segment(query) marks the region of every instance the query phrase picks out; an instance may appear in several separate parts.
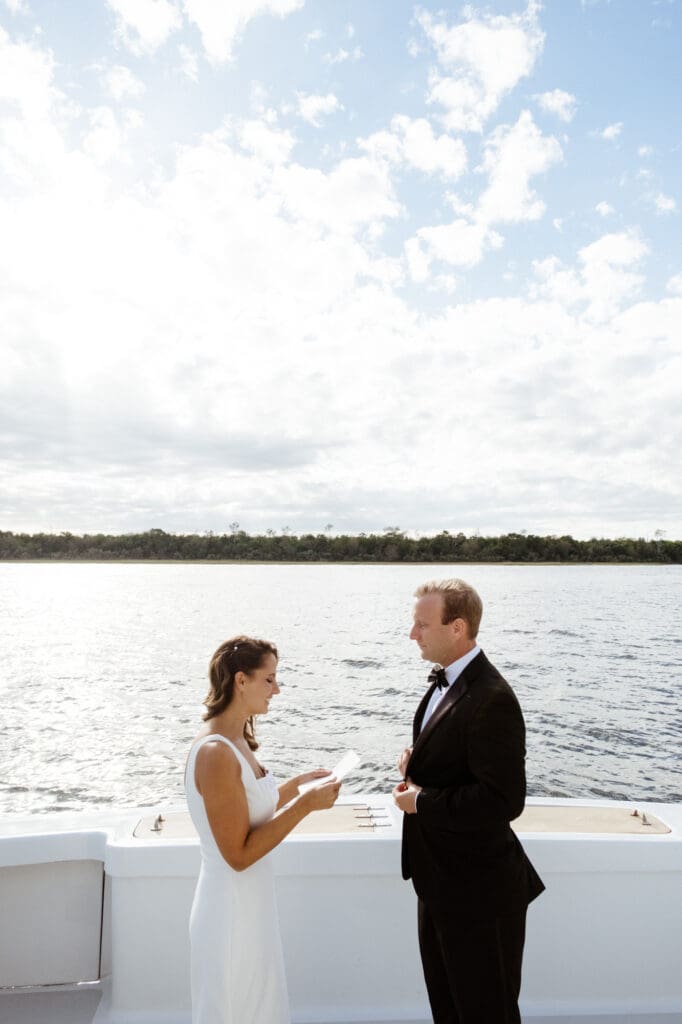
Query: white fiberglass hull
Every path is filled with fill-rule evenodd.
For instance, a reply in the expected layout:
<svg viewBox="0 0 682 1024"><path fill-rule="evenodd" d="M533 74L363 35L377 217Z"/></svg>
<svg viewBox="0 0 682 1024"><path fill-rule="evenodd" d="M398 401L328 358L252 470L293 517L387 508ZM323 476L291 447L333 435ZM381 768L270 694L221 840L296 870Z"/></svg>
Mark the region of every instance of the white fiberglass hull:
<svg viewBox="0 0 682 1024"><path fill-rule="evenodd" d="M187 922L199 864L198 843L182 809L170 810L159 831L151 832L149 810L5 820L0 827L0 1021L7 1024L190 1024ZM548 889L529 909L522 1001L524 1020L531 1024L609 1024L682 1024L682 806L639 804L639 817L629 820L634 807L603 801L529 801L528 813L514 826ZM282 932L294 1024L425 1024L430 1020L416 942L416 901L411 886L400 879L400 820L386 797L346 797L335 818L323 812L308 819L307 829L291 836L274 854Z"/></svg>

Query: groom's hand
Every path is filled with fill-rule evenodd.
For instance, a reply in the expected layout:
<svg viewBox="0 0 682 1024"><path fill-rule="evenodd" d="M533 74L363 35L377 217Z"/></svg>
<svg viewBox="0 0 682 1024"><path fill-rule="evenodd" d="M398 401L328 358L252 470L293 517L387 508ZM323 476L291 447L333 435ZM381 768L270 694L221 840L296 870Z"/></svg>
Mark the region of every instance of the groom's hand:
<svg viewBox="0 0 682 1024"><path fill-rule="evenodd" d="M399 758L397 764L397 768L401 776L405 778L407 771L407 765L412 753L412 748L410 747L404 749Z"/></svg>
<svg viewBox="0 0 682 1024"><path fill-rule="evenodd" d="M409 781L399 783L394 789L392 795L395 803L398 808L405 813L410 814L416 813L416 804L417 796L422 787L418 786Z"/></svg>

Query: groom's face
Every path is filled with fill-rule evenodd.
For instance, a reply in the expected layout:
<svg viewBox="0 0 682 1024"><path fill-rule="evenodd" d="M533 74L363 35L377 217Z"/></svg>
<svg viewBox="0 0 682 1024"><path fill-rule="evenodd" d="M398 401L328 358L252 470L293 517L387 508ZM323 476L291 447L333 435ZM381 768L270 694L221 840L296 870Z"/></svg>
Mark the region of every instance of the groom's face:
<svg viewBox="0 0 682 1024"><path fill-rule="evenodd" d="M461 632L462 620L456 620L446 624L442 623L443 609L443 596L439 593L429 593L416 600L414 611L414 623L409 637L416 641L425 660L445 666L451 664L459 655L459 639Z"/></svg>

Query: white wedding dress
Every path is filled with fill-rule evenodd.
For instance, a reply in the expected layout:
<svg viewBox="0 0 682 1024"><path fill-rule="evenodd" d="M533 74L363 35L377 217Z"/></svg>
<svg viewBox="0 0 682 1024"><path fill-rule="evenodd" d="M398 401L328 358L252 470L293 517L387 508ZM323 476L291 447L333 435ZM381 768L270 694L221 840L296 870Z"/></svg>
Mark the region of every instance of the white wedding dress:
<svg viewBox="0 0 682 1024"><path fill-rule="evenodd" d="M192 1024L291 1024L276 904L273 873L269 854L241 872L234 871L222 857L210 828L203 799L195 787L194 772L197 753L205 742L225 742L238 758L247 799L251 827L257 826L272 817L278 801L277 785L270 774L258 779L247 760L231 742L220 736L209 734L198 741L191 749L186 769L185 785L189 812L200 839L201 867L190 918Z"/></svg>

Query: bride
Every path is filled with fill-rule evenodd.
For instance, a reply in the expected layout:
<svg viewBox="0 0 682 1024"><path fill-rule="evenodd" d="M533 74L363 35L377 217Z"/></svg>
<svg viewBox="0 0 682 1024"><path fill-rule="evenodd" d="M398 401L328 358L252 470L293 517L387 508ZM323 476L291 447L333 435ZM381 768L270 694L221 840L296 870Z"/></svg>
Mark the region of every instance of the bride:
<svg viewBox="0 0 682 1024"><path fill-rule="evenodd" d="M274 644L240 635L222 644L211 658L209 670L210 690L205 700L205 723L192 744L187 763L185 780L188 808L200 839L201 867L190 918L192 1024L289 1024L290 1018L270 853L309 812L331 807L337 799L341 783L327 780L299 795L299 785L330 775L321 769L302 774L278 786L271 774L256 761L253 715L267 713L272 696L279 693L276 675L278 656Z"/></svg>

